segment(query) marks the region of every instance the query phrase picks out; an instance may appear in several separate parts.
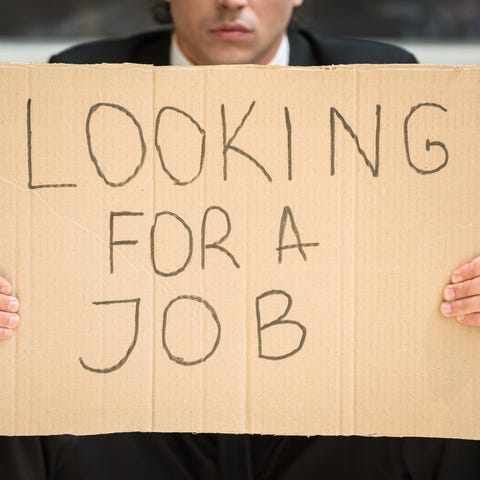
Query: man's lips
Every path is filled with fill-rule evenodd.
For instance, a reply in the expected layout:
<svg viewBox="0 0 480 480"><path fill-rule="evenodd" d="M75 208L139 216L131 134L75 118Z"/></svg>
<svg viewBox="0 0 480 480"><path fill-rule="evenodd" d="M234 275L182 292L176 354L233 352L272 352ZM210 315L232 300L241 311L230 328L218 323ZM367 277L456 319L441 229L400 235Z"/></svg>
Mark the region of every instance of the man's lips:
<svg viewBox="0 0 480 480"><path fill-rule="evenodd" d="M215 28L210 29L210 33L217 38L225 40L242 40L246 38L251 35L253 31L241 23L227 23L213 27Z"/></svg>

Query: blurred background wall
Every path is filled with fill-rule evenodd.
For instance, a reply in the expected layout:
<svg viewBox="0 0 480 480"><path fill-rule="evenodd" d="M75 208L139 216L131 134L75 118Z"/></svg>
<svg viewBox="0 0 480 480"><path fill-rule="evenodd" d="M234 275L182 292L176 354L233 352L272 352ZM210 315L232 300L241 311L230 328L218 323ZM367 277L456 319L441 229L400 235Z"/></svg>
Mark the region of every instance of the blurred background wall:
<svg viewBox="0 0 480 480"><path fill-rule="evenodd" d="M480 0L305 0L304 6L299 9L295 17L296 23L317 29L323 36L354 36L380 39L407 46L424 63L465 64L480 64ZM152 11L156 0L18 0L11 2L0 0L0 61L44 61L52 54L71 44L86 40L110 36L124 36L158 27L153 18Z"/></svg>

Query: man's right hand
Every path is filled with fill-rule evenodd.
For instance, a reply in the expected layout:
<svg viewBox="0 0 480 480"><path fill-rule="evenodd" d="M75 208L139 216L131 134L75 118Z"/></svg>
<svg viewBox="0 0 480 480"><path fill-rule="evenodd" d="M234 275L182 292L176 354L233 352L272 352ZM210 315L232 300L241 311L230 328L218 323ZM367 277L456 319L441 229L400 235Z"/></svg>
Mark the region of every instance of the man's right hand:
<svg viewBox="0 0 480 480"><path fill-rule="evenodd" d="M12 287L7 280L0 276L0 340L11 338L13 336L14 330L18 325L20 320L18 313L19 303L17 299L11 295L12 291Z"/></svg>

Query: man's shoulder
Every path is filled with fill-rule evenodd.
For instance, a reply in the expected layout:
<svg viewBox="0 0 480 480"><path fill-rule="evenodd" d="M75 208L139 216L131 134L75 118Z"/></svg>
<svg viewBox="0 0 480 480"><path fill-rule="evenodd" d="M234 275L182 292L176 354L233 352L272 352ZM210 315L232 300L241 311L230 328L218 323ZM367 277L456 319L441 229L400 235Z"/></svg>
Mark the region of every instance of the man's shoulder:
<svg viewBox="0 0 480 480"><path fill-rule="evenodd" d="M327 65L334 64L369 63L375 64L390 63L417 63L416 59L412 54L400 47L372 40L349 38L324 38L317 32L313 30L302 29L290 34L291 46L294 59L293 64ZM171 28L166 28L147 32L124 38L99 40L74 46L50 58L50 62L55 63L86 64L107 63L122 63L126 62L159 65L168 65L171 34Z"/></svg>
<svg viewBox="0 0 480 480"><path fill-rule="evenodd" d="M171 33L171 29L159 29L159 30L141 33L129 37L121 38L97 40L73 46L49 58L51 63L86 64L109 63L123 63L127 62L160 64L168 55Z"/></svg>
<svg viewBox="0 0 480 480"><path fill-rule="evenodd" d="M324 38L317 31L301 29L300 33L306 37L312 48L316 50L317 55L323 65L334 64L369 63L375 64L396 63L419 63L414 55L401 47L394 45L372 40L353 38Z"/></svg>

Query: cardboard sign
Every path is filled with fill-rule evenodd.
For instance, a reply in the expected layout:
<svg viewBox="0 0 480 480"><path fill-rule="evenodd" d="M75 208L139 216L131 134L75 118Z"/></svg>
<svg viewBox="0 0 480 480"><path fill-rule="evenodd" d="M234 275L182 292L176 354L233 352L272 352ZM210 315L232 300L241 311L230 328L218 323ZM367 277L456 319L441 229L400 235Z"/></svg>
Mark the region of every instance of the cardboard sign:
<svg viewBox="0 0 480 480"><path fill-rule="evenodd" d="M56 65L2 65L0 72L0 204L3 212L0 233L0 273L11 281L21 304L22 323L12 340L0 342L0 433L10 435L134 431L416 436L480 438L480 330L440 316L441 293L454 269L480 252L480 67L448 68L425 66L350 66L326 68L241 67L163 68L135 65L74 66Z"/></svg>

